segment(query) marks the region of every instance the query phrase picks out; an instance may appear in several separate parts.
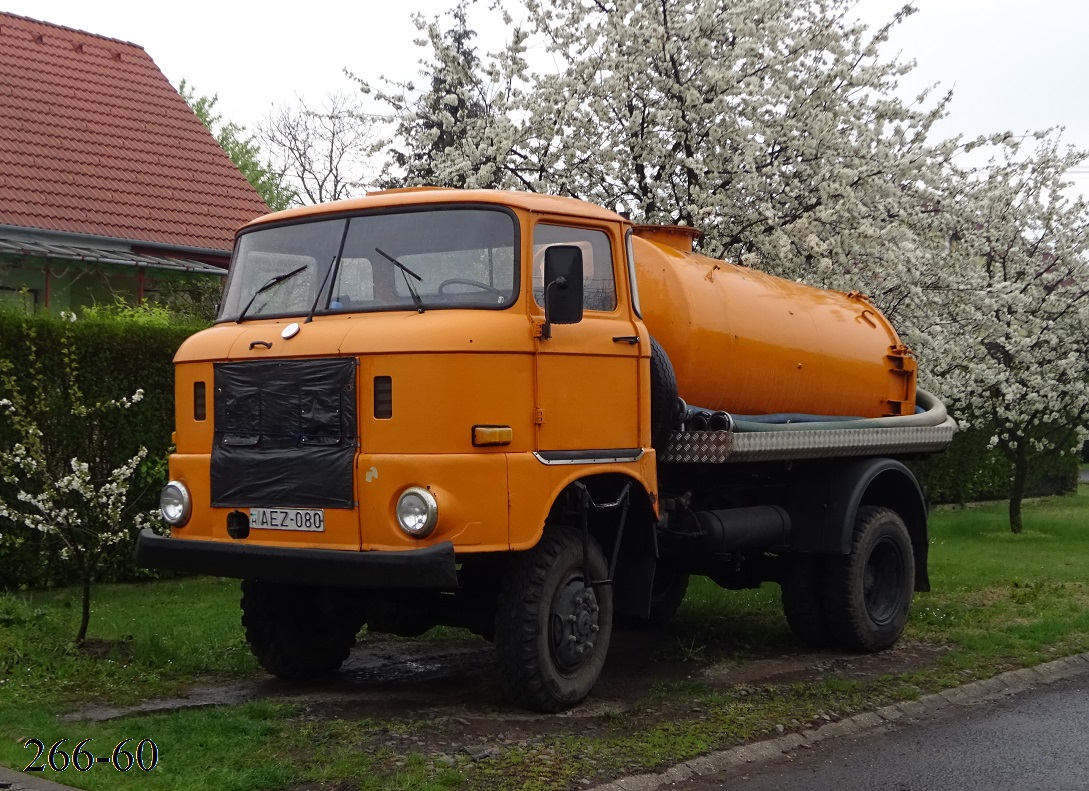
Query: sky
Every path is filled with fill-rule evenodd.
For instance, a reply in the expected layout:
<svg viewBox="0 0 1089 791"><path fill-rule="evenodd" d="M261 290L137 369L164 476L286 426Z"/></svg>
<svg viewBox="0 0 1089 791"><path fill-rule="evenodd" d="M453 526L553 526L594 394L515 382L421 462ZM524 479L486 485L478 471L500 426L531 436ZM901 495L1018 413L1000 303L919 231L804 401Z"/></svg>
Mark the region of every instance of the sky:
<svg viewBox="0 0 1089 791"><path fill-rule="evenodd" d="M310 0L302 4L256 3L249 0L194 0L173 4L151 4L143 0L0 0L1 10L140 44L175 86L184 78L199 94L218 95L217 111L225 118L252 129L274 108L299 96L316 101L331 91L353 91L356 85L343 74L344 68L377 84L380 76L403 80L415 78L423 51L412 43L419 36L410 18L415 11L430 17L444 14L455 0L407 0L400 2ZM1083 40L1089 28L1089 3L1079 0L916 0L917 12L894 31L887 52L917 62L917 69L902 82L902 94L906 99L934 82L955 93L949 116L937 129L943 137L1011 131L1017 134L1053 126L1065 126L1064 141L1089 150L1089 108ZM483 10L489 3L480 2L470 18L481 51L500 45L504 30ZM886 22L903 4L903 0L857 0L857 16L872 27ZM1089 192L1089 168L1071 174L1081 192Z"/></svg>

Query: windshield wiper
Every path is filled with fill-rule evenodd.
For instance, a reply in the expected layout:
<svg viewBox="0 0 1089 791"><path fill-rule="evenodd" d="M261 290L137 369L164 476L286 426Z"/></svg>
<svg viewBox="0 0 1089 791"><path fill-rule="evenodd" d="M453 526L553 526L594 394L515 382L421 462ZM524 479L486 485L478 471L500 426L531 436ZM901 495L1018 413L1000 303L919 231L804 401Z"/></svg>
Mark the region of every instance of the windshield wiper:
<svg viewBox="0 0 1089 791"><path fill-rule="evenodd" d="M272 288L278 284L294 276L307 269L307 265L303 265L289 272L272 277L262 286L253 295L241 312L236 320L236 323L241 323L258 295Z"/></svg>
<svg viewBox="0 0 1089 791"><path fill-rule="evenodd" d="M312 321L317 306L325 289L327 283L332 272L337 259L337 255L334 255L323 279L311 308L304 322L308 323Z"/></svg>
<svg viewBox="0 0 1089 791"><path fill-rule="evenodd" d="M406 285L411 295L419 313L424 313L424 308L422 300L415 288L408 279L409 274L418 281L422 281L421 277L388 253L379 248L375 247L375 251L387 259L400 269L404 278Z"/></svg>

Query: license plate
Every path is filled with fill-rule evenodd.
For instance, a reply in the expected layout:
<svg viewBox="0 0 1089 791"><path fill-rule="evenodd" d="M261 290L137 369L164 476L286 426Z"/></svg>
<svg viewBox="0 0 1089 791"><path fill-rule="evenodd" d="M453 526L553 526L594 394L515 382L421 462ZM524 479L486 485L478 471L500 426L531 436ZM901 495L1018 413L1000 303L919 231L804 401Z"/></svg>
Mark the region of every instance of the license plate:
<svg viewBox="0 0 1089 791"><path fill-rule="evenodd" d="M319 532L324 531L324 511L320 509L307 510L303 509L282 509L250 508L250 529L268 529Z"/></svg>

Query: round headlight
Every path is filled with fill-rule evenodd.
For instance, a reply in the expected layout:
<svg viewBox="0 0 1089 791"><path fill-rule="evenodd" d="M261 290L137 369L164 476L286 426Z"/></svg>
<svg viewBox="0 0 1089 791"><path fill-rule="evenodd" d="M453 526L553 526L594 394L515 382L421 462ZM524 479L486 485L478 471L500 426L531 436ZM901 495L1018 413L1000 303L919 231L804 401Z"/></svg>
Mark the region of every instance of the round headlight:
<svg viewBox="0 0 1089 791"><path fill-rule="evenodd" d="M165 521L172 526L182 526L189 520L192 508L191 498L188 488L181 481L171 481L163 488L160 498L160 510Z"/></svg>
<svg viewBox="0 0 1089 791"><path fill-rule="evenodd" d="M414 538L423 538L430 534L436 526L438 513L437 503L433 495L423 487L411 487L401 494L396 507L396 516L398 524L403 531Z"/></svg>

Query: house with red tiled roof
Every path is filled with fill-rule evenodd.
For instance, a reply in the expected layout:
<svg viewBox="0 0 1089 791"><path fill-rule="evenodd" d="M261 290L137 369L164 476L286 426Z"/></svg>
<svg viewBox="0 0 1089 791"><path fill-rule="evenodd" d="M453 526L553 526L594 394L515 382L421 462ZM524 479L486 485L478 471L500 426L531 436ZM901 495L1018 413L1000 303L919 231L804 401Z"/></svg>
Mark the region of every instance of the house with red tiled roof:
<svg viewBox="0 0 1089 791"><path fill-rule="evenodd" d="M29 309L72 310L97 302L113 303L118 293L133 301L152 295L163 281L222 276L228 263L235 229L269 209L141 46L0 11L0 301L22 301Z"/></svg>

